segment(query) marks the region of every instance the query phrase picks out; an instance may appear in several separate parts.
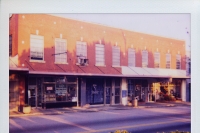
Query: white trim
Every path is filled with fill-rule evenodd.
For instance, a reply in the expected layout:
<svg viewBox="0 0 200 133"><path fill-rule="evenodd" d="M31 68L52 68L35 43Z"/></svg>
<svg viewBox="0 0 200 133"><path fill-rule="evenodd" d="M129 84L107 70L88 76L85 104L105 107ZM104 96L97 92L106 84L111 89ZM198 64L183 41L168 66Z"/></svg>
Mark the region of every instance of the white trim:
<svg viewBox="0 0 200 133"><path fill-rule="evenodd" d="M29 62L33 62L42 63L46 63L46 61L42 60L31 60L30 58Z"/></svg>
<svg viewBox="0 0 200 133"><path fill-rule="evenodd" d="M112 67L122 67L120 66L112 65Z"/></svg>
<svg viewBox="0 0 200 133"><path fill-rule="evenodd" d="M56 64L68 64L68 62L53 62Z"/></svg>
<svg viewBox="0 0 200 133"><path fill-rule="evenodd" d="M107 65L99 64L95 64L95 66L107 67L105 66Z"/></svg>

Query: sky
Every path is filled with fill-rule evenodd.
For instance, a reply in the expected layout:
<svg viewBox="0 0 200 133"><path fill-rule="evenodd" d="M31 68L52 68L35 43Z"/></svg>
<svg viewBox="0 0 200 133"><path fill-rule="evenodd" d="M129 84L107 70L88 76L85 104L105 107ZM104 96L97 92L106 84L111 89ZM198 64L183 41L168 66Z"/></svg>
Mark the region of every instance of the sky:
<svg viewBox="0 0 200 133"><path fill-rule="evenodd" d="M117 28L120 28L132 31L144 33L159 36L176 39L180 40L184 40L186 43L186 50L190 52L190 45L191 47L190 41L191 25L190 14L185 13L179 14L174 13L168 14L155 14L149 13L145 14L123 13L115 14L117 13L111 14L106 13L96 14L98 13L83 14L79 13L79 14L75 13L71 14L69 13L67 14L50 14L53 15L69 18L82 21L89 22Z"/></svg>

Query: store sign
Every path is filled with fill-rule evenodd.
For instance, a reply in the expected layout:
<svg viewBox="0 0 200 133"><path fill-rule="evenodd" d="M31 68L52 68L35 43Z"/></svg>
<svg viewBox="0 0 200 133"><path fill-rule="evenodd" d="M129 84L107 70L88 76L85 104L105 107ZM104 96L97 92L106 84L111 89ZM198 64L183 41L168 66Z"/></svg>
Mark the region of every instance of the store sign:
<svg viewBox="0 0 200 133"><path fill-rule="evenodd" d="M66 84L56 84L56 88L55 93L58 95L66 95L67 91L67 89Z"/></svg>
<svg viewBox="0 0 200 133"><path fill-rule="evenodd" d="M47 87L46 91L47 90L53 90L53 87Z"/></svg>

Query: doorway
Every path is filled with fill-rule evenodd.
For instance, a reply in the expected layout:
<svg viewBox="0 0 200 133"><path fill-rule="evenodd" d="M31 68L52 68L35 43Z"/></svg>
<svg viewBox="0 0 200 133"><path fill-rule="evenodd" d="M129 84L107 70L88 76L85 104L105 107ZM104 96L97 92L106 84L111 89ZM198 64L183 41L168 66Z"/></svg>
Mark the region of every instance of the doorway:
<svg viewBox="0 0 200 133"><path fill-rule="evenodd" d="M106 104L110 104L111 102L111 88L110 87L106 87Z"/></svg>
<svg viewBox="0 0 200 133"><path fill-rule="evenodd" d="M35 107L36 105L36 85L29 85L28 88L28 103L31 107Z"/></svg>

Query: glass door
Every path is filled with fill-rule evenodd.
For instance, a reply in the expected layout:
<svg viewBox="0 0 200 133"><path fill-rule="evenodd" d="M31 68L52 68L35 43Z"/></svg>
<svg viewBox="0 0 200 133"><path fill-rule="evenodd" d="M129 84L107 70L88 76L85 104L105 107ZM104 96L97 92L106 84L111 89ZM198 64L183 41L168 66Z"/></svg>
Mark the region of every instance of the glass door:
<svg viewBox="0 0 200 133"><path fill-rule="evenodd" d="M31 107L35 107L36 105L36 85L29 85L28 90L28 102Z"/></svg>
<svg viewBox="0 0 200 133"><path fill-rule="evenodd" d="M120 102L120 88L115 88L115 104L119 104Z"/></svg>
<svg viewBox="0 0 200 133"><path fill-rule="evenodd" d="M110 104L111 94L111 89L112 88L108 87L106 89L106 104Z"/></svg>

